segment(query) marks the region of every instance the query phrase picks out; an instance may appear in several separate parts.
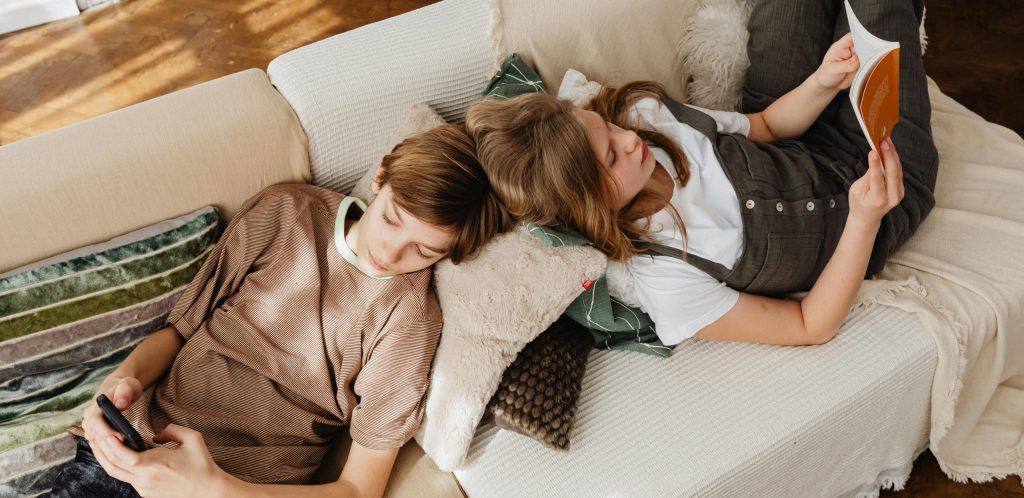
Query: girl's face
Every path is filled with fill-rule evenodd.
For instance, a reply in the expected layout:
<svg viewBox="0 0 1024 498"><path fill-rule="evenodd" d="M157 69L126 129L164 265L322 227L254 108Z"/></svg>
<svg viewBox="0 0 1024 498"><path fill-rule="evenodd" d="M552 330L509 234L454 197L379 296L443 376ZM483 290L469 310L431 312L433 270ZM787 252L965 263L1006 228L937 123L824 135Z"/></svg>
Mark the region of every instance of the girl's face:
<svg viewBox="0 0 1024 498"><path fill-rule="evenodd" d="M616 203L613 208L618 211L625 206L642 190L654 171L656 162L648 147L634 131L623 129L611 123L604 121L600 115L592 111L577 109L577 115L584 125L592 150L598 159L610 172L617 184Z"/></svg>
<svg viewBox="0 0 1024 498"><path fill-rule="evenodd" d="M415 272L429 267L446 256L448 248L453 241L453 233L421 221L408 212L401 209L395 201L390 186L385 186L378 190L378 194L361 218L355 228L358 232L354 249L363 268L381 276Z"/></svg>

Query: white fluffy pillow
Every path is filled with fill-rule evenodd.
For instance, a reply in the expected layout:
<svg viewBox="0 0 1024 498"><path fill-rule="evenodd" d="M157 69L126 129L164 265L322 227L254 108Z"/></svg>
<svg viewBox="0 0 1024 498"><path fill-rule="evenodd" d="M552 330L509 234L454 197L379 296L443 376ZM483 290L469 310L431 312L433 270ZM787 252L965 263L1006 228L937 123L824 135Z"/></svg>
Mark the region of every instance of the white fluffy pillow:
<svg viewBox="0 0 1024 498"><path fill-rule="evenodd" d="M523 347L552 324L584 289L583 282L596 279L605 272L605 256L593 248L581 246L555 248L545 244L520 225L515 230L499 236L487 245L476 258L456 265L446 260L435 266L435 285L444 317L444 324L431 375L423 425L415 437L424 450L442 470L452 470L462 464L487 403L497 389L504 371L514 360Z"/></svg>

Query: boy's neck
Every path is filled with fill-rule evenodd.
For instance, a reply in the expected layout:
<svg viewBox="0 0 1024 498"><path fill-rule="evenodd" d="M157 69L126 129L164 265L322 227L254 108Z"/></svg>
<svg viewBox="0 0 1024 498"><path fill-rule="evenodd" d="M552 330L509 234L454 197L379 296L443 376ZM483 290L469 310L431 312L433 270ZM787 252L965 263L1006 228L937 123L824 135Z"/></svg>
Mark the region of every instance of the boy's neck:
<svg viewBox="0 0 1024 498"><path fill-rule="evenodd" d="M357 230L359 219L346 218L345 223L345 240L347 244L354 252L358 246L358 230Z"/></svg>

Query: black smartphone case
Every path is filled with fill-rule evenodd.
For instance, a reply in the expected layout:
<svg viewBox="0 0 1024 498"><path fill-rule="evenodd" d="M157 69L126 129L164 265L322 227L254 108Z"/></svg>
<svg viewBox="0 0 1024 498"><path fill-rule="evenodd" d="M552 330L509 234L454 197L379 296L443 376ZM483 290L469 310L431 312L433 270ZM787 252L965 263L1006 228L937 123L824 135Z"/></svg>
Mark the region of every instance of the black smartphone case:
<svg viewBox="0 0 1024 498"><path fill-rule="evenodd" d="M116 430L124 436L124 444L133 450L141 452L147 449L146 445L140 434L131 425L123 415L113 404L106 395L101 394L96 400L98 405L103 413L104 419Z"/></svg>

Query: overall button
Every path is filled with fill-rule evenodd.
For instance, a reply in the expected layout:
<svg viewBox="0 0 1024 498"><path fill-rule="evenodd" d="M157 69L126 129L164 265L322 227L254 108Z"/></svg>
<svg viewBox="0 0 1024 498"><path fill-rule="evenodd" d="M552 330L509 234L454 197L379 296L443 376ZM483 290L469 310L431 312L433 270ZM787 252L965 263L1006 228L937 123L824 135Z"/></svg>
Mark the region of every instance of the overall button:
<svg viewBox="0 0 1024 498"><path fill-rule="evenodd" d="M776 209L778 212L782 212L784 208L782 203L780 202L776 204Z"/></svg>
<svg viewBox="0 0 1024 498"><path fill-rule="evenodd" d="M747 200L745 204L746 208L749 209L753 209L755 206L755 202L752 200Z"/></svg>
<svg viewBox="0 0 1024 498"><path fill-rule="evenodd" d="M808 202L806 206L807 210L809 211L813 211L815 208L815 206L813 202Z"/></svg>
<svg viewBox="0 0 1024 498"><path fill-rule="evenodd" d="M829 202L829 206L830 208L834 208L836 204L834 199L830 199Z"/></svg>

